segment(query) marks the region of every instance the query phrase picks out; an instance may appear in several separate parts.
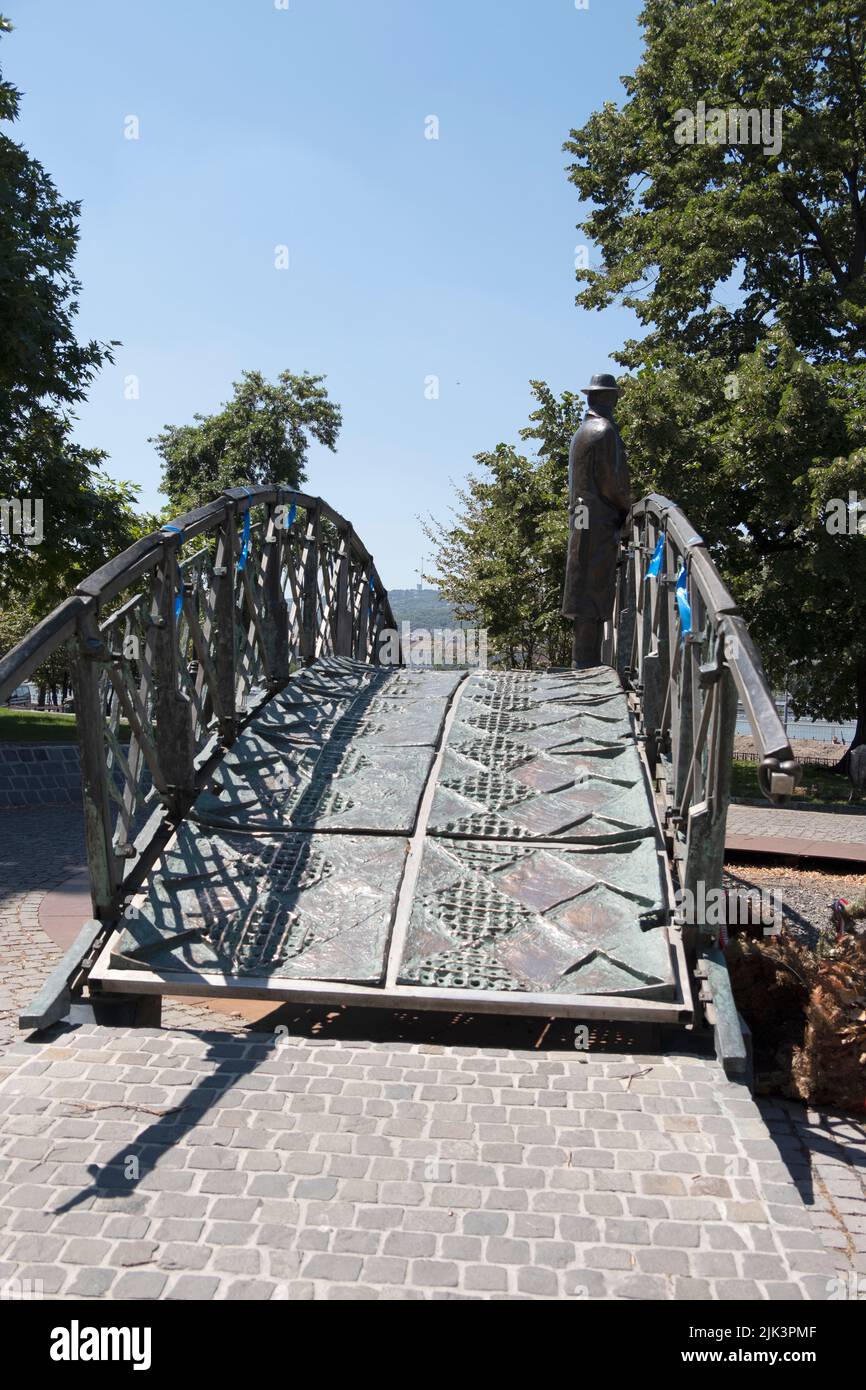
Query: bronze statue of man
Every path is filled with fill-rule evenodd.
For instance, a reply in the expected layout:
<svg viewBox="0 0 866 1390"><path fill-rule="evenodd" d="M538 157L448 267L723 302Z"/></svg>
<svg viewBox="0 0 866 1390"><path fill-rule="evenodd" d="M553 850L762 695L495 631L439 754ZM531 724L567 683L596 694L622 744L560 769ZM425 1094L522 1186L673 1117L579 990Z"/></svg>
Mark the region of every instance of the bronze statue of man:
<svg viewBox="0 0 866 1390"><path fill-rule="evenodd" d="M600 665L604 624L611 619L614 603L617 560L622 529L632 503L630 481L624 446L612 414L620 390L611 374L595 374L588 387L582 389L587 398L587 413L571 442L569 458L569 539L562 613L574 621L572 668Z"/></svg>

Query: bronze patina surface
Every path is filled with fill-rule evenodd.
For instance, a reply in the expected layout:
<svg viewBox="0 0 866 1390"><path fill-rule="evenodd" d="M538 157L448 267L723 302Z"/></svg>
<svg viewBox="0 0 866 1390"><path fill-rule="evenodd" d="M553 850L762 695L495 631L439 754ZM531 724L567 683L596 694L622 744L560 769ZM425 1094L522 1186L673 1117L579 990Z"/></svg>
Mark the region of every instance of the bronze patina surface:
<svg viewBox="0 0 866 1390"><path fill-rule="evenodd" d="M667 939L657 926L667 916L664 889L654 841L645 839L602 850L586 847L531 847L515 844L452 840L427 841L400 978L402 982L434 986L562 994L630 994L642 997L673 997L674 977Z"/></svg>
<svg viewBox="0 0 866 1390"><path fill-rule="evenodd" d="M386 948L405 857L405 841L397 837L288 835L274 836L209 832L185 824L152 876L148 892L112 952L112 966L122 969L147 968L158 973L194 972L379 983L383 979Z"/></svg>
<svg viewBox="0 0 866 1390"><path fill-rule="evenodd" d="M583 391L587 398L587 413L572 440L569 455L569 539L562 607L562 614L574 620L573 664L577 669L600 661L604 624L612 618L615 578L620 538L631 504L630 478L624 446L612 414L619 392L615 378L608 374L597 374Z"/></svg>
<svg viewBox="0 0 866 1390"><path fill-rule="evenodd" d="M455 721L451 729L429 825L430 834L492 838L563 839L601 843L652 835L654 822L632 733L626 700L613 673L604 667L590 671L471 676L463 690Z"/></svg>
<svg viewBox="0 0 866 1390"><path fill-rule="evenodd" d="M110 964L116 972L147 970L166 980L217 975L238 981L310 981L380 987L444 989L558 996L618 995L650 1000L674 999L676 983L667 931L670 906L658 836L627 704L617 677L610 669L503 674L371 669L344 659L329 659L304 670L253 719L225 756L155 868L112 946Z"/></svg>
<svg viewBox="0 0 866 1390"><path fill-rule="evenodd" d="M461 673L430 673L427 679L418 671L345 670L347 663L332 662L309 669L272 701L231 748L193 808L192 815L201 825L248 830L338 830L412 834L420 801L449 699L461 678Z"/></svg>

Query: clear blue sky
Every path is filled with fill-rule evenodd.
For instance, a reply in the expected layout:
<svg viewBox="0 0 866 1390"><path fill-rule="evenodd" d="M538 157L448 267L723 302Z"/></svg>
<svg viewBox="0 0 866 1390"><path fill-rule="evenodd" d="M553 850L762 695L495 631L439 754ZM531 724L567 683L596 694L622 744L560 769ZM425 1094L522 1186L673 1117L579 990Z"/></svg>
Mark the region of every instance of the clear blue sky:
<svg viewBox="0 0 866 1390"><path fill-rule="evenodd" d="M581 386L635 329L631 316L618 308L590 315L574 307L577 194L564 175L563 139L606 100L622 100L619 78L639 61L638 0L591 0L587 11L565 0L293 0L285 10L266 0L4 0L15 30L0 46L5 74L24 92L17 138L46 166L63 195L83 201L78 273L83 283L78 336L121 340L114 367L105 367L79 414L78 438L109 451L111 475L141 483L143 504L160 506L158 461L147 436L219 406L244 368L323 372L345 418L337 456L317 447L311 453L308 486L350 517L391 588L413 585L429 551L417 515L445 516L475 452L515 438L530 409L529 378L544 378L558 391ZM124 120L132 114L141 122L138 141L124 139ZM140 380L140 400L125 400L124 381L131 374ZM439 141L424 139L424 121L432 114L440 121ZM289 246L290 269L274 269L276 245ZM425 400L425 377L440 377L440 399Z"/></svg>

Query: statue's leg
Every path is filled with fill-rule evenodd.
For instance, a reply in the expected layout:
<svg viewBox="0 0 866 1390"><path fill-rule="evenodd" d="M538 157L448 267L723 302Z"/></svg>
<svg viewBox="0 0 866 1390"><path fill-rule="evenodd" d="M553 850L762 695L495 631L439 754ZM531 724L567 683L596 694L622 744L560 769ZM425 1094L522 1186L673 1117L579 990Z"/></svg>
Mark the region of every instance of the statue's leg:
<svg viewBox="0 0 866 1390"><path fill-rule="evenodd" d="M575 621L572 656L572 669L576 668L600 665L603 636L603 623L595 619Z"/></svg>

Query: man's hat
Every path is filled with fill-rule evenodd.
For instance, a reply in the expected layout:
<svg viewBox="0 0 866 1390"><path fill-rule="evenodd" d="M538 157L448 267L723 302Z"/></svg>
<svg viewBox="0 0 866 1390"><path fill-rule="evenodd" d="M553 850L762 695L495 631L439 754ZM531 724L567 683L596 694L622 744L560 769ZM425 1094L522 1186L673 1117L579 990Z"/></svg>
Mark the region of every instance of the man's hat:
<svg viewBox="0 0 866 1390"><path fill-rule="evenodd" d="M606 373L594 374L589 385L590 386L581 389L582 393L587 394L604 391L612 391L619 394L620 390L613 375Z"/></svg>

